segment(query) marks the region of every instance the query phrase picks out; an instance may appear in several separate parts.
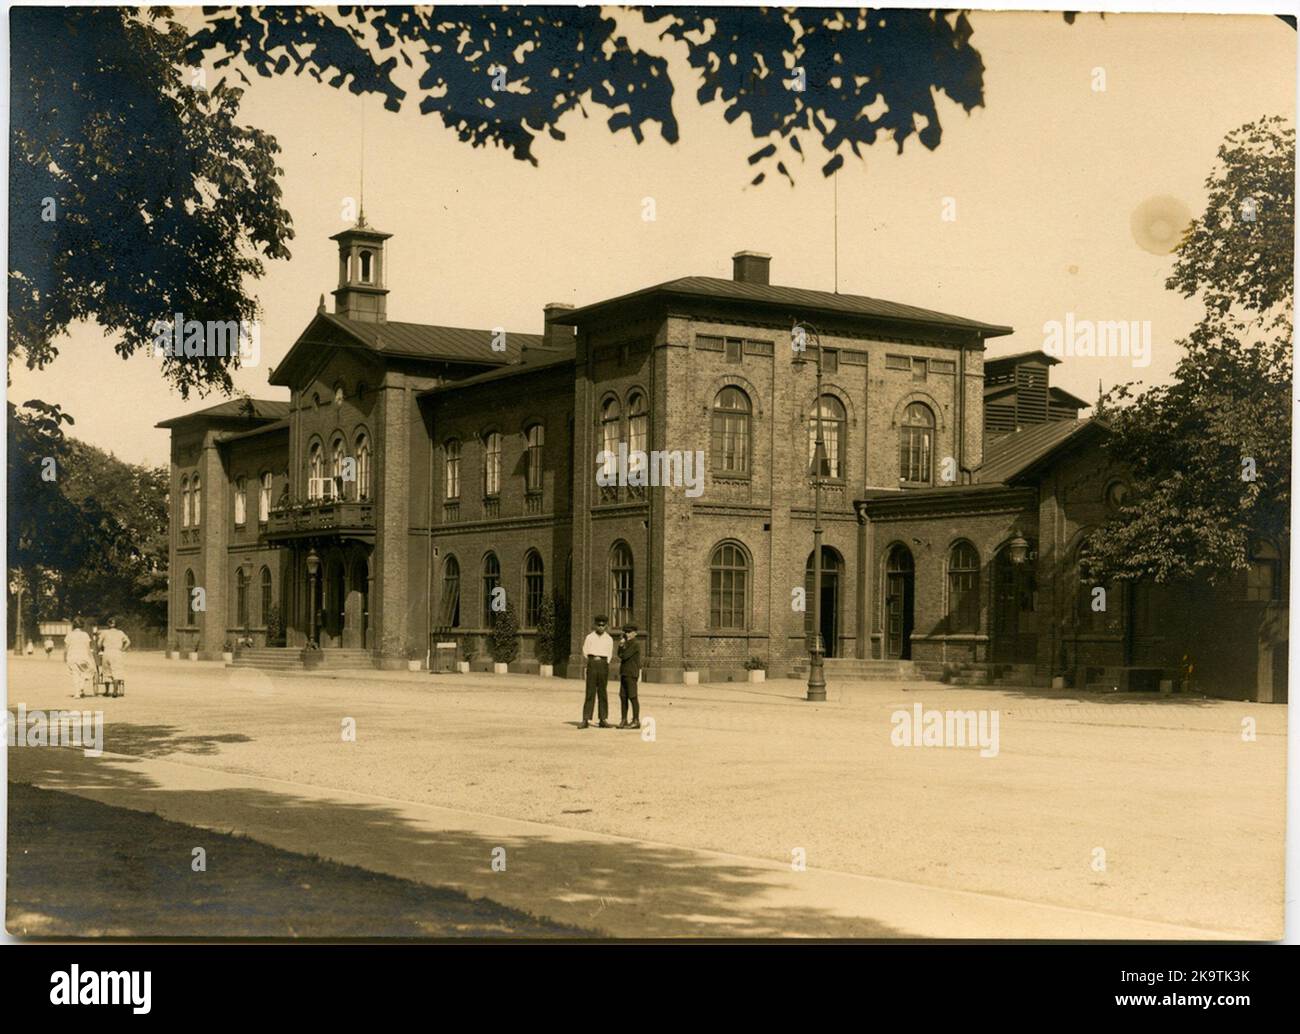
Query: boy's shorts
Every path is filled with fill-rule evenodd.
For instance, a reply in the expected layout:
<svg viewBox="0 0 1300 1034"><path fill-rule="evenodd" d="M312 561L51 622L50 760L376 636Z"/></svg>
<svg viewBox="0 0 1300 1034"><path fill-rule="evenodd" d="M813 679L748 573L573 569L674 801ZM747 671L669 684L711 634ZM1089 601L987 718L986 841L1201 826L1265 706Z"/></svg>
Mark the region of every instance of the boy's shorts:
<svg viewBox="0 0 1300 1034"><path fill-rule="evenodd" d="M629 676L620 676L620 695L624 695L630 698L635 698L638 694L638 678Z"/></svg>

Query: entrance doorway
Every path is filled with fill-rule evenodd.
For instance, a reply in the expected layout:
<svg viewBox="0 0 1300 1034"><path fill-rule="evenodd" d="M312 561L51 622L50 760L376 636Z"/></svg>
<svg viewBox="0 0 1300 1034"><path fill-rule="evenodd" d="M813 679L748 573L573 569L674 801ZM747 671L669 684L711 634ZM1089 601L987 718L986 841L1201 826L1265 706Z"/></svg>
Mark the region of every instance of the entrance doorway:
<svg viewBox="0 0 1300 1034"><path fill-rule="evenodd" d="M831 547L822 546L821 573L820 628L824 656L828 658L838 656L838 633L839 597L843 560L839 553ZM805 618L805 643L810 647L813 628L813 565L814 553L810 552L806 565L805 578L806 605Z"/></svg>
<svg viewBox="0 0 1300 1034"><path fill-rule="evenodd" d="M911 658L911 637L914 625L914 593L915 585L913 556L908 548L900 544L891 549L886 563L885 632L886 657L907 660Z"/></svg>
<svg viewBox="0 0 1300 1034"><path fill-rule="evenodd" d="M1034 560L1027 559L1019 564L1012 562L1010 546L1004 546L996 555L993 566L994 588L991 661L1007 663L1032 663L1036 660L1037 638L1036 609L1036 577ZM1034 556L1034 546L1031 542L1028 554Z"/></svg>

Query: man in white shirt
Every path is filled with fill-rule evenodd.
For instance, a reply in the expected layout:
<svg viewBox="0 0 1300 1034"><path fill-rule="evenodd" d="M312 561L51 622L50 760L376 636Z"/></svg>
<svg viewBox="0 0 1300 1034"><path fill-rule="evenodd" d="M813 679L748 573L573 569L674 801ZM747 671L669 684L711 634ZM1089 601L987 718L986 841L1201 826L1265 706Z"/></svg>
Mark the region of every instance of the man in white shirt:
<svg viewBox="0 0 1300 1034"><path fill-rule="evenodd" d="M583 715L579 729L588 729L595 702L599 700L599 728L609 728L607 688L610 661L614 651L613 637L607 632L607 618L601 614L594 619L594 630L585 637L583 648L586 672L586 692Z"/></svg>

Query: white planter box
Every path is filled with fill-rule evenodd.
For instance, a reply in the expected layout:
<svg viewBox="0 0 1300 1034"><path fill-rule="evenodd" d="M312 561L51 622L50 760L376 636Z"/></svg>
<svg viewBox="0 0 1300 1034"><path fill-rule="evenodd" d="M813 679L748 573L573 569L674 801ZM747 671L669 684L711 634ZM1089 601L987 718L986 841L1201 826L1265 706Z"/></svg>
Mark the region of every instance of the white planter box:
<svg viewBox="0 0 1300 1034"><path fill-rule="evenodd" d="M417 672L421 670L422 664L421 660L408 660L407 664L409 672Z"/></svg>
<svg viewBox="0 0 1300 1034"><path fill-rule="evenodd" d="M766 670L748 670L748 681L751 683L765 683Z"/></svg>
<svg viewBox="0 0 1300 1034"><path fill-rule="evenodd" d="M196 661L199 659L199 655L197 651L191 651L187 654L189 661Z"/></svg>
<svg viewBox="0 0 1300 1034"><path fill-rule="evenodd" d="M699 671L683 671L682 677L684 685L698 685L699 679Z"/></svg>
<svg viewBox="0 0 1300 1034"><path fill-rule="evenodd" d="M508 663L493 662L493 673L499 675L508 673Z"/></svg>
<svg viewBox="0 0 1300 1034"><path fill-rule="evenodd" d="M547 664L541 664L539 667L539 675L542 677L553 677L554 673L553 665Z"/></svg>
<svg viewBox="0 0 1300 1034"><path fill-rule="evenodd" d="M179 650L175 651L169 651L167 655L170 660L179 660L181 655Z"/></svg>
<svg viewBox="0 0 1300 1034"><path fill-rule="evenodd" d="M468 673L470 670L470 662L466 661L457 661L456 666L459 673Z"/></svg>
<svg viewBox="0 0 1300 1034"><path fill-rule="evenodd" d="M232 652L223 651L221 656L224 663L230 664L233 663L234 657L234 653Z"/></svg>

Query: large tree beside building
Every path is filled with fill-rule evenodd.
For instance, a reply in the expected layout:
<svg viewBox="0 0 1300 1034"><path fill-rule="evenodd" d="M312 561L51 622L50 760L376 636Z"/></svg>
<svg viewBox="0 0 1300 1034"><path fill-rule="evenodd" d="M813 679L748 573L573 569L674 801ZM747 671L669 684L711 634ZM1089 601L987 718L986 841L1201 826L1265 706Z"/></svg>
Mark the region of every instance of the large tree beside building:
<svg viewBox="0 0 1300 1034"><path fill-rule="evenodd" d="M1128 506L1090 540L1089 558L1094 574L1133 579L1150 576L1161 582L1200 575L1217 581L1248 567L1252 549L1262 542L1288 556L1291 483L1291 419L1295 129L1276 116L1245 125L1226 136L1207 182L1208 204L1181 244L1167 287L1204 303L1204 316L1185 340L1172 382L1137 393L1130 386L1117 387L1106 401L1105 416L1113 430L1107 448L1133 474Z"/></svg>

